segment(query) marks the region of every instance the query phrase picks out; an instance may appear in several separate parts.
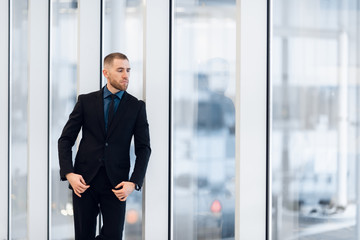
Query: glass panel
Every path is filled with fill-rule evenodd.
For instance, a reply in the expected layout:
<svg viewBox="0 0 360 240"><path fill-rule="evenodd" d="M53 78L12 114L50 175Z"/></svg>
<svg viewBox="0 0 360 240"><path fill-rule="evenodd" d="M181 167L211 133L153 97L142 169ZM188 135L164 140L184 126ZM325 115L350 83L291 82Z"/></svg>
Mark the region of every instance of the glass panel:
<svg viewBox="0 0 360 240"><path fill-rule="evenodd" d="M28 173L27 169L28 157L27 144L28 146L28 136L27 132L28 124L28 114L27 110L28 92L28 72L27 68L28 64L28 0L20 0L18 1L12 1L11 20L11 60L10 65L11 69L10 90L10 167L10 197L11 201L10 208L10 231L12 239L27 239L27 181Z"/></svg>
<svg viewBox="0 0 360 240"><path fill-rule="evenodd" d="M72 203L72 195L68 188L68 181L60 181L57 142L63 128L76 102L77 90L77 42L78 30L77 26L78 20L78 13L77 0L51 0L51 33L50 80L50 153L51 185L51 239L74 239L74 233ZM76 152L76 148L72 152Z"/></svg>
<svg viewBox="0 0 360 240"><path fill-rule="evenodd" d="M187 239L234 239L235 184L235 86L236 10L235 1L199 1L175 0L175 14L173 30L173 59L172 106L173 112L172 133L173 163L173 213L174 239L178 240Z"/></svg>
<svg viewBox="0 0 360 240"><path fill-rule="evenodd" d="M103 34L103 57L113 52L120 52L125 54L129 59L131 69L131 73L129 85L127 92L128 92L139 99L143 98L143 40L143 18L144 12L141 0L130 0L126 1L110 0L104 0L104 7ZM127 200L127 209L124 234L126 240L133 240L142 239L142 192L135 190ZM130 151L131 163L131 171L133 170L135 157L133 144L132 142ZM103 87L106 83L106 78L103 77L102 83Z"/></svg>
<svg viewBox="0 0 360 240"><path fill-rule="evenodd" d="M130 84L127 91L131 94L139 99L142 99L143 89L143 14L144 14L141 0L131 0L125 1L109 0L105 0L103 28L103 57L113 52L120 52L125 54L129 59L132 71L131 72ZM106 78L103 77L102 85L106 85Z"/></svg>
<svg viewBox="0 0 360 240"><path fill-rule="evenodd" d="M352 0L337 1L333 0L273 0L273 6L272 75L271 74L272 100L271 158L272 164L272 238L281 240L290 239L360 239L359 207L360 191L355 190L360 188L359 122L360 118L359 57L360 30L358 26L360 1Z"/></svg>

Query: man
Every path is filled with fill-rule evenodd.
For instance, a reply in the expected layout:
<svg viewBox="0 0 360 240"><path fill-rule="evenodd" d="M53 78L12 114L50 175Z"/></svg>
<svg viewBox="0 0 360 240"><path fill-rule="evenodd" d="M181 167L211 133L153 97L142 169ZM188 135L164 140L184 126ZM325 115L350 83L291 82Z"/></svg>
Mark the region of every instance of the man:
<svg viewBox="0 0 360 240"><path fill-rule="evenodd" d="M73 193L73 200L75 235L75 240L89 240L95 238L97 216L100 210L103 217L103 224L100 234L96 239L122 240L122 236L125 214L125 202L127 198L135 189L139 191L142 186L151 150L150 144L148 124L146 115L145 104L126 92L129 83L130 67L128 59L123 53L112 53L105 57L103 73L107 80L107 85L101 90L80 96L68 120L58 141L58 145L61 180L68 180ZM134 169L129 180L130 159L129 152L132 137L134 137L136 159ZM82 130L82 137L73 166L72 159L72 149L81 128Z"/></svg>

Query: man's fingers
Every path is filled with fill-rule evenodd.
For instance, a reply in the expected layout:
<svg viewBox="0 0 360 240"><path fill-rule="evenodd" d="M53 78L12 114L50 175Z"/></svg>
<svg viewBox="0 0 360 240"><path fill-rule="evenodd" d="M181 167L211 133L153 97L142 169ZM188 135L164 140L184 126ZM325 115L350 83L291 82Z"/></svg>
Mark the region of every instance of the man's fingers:
<svg viewBox="0 0 360 240"><path fill-rule="evenodd" d="M129 182L124 181L120 183L114 188L116 189L112 189L113 192L120 201L126 201L127 197L133 192L134 188L134 183L130 182Z"/></svg>
<svg viewBox="0 0 360 240"><path fill-rule="evenodd" d="M88 184L87 186L79 184L78 187L78 189L81 189L83 191L87 190L90 186Z"/></svg>
<svg viewBox="0 0 360 240"><path fill-rule="evenodd" d="M80 182L85 185L86 185L86 183L82 176L80 176Z"/></svg>
<svg viewBox="0 0 360 240"><path fill-rule="evenodd" d="M123 189L117 190L112 189L113 192L117 197L124 196L124 192Z"/></svg>
<svg viewBox="0 0 360 240"><path fill-rule="evenodd" d="M116 197L120 200L122 200L124 198L126 199L127 197L124 191L122 189L120 190L112 190Z"/></svg>
<svg viewBox="0 0 360 240"><path fill-rule="evenodd" d="M79 194L78 191L74 189L74 193L79 197L81 198L80 192Z"/></svg>
<svg viewBox="0 0 360 240"><path fill-rule="evenodd" d="M90 186L88 185L86 185L86 183L84 179L81 175L77 174L76 174L70 173L72 174L68 174L67 177L68 180L73 189L74 193L79 197L81 197L81 194L87 190Z"/></svg>
<svg viewBox="0 0 360 240"><path fill-rule="evenodd" d="M115 191L117 190L113 190L114 193L117 198L121 201L126 201L128 196L124 191L119 190Z"/></svg>
<svg viewBox="0 0 360 240"><path fill-rule="evenodd" d="M121 187L123 187L124 183L125 182L122 182L118 184L115 188L117 189Z"/></svg>
<svg viewBox="0 0 360 240"><path fill-rule="evenodd" d="M122 197L124 198L119 198L120 201L126 201L127 197Z"/></svg>

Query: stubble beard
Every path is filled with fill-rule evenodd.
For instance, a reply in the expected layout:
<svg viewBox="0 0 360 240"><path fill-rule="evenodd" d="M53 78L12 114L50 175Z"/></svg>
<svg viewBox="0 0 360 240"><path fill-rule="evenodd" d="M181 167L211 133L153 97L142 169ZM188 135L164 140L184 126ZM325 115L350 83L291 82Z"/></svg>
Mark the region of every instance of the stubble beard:
<svg viewBox="0 0 360 240"><path fill-rule="evenodd" d="M114 88L120 91L126 91L128 87L128 83L126 84L122 84L115 81L110 81L110 85Z"/></svg>

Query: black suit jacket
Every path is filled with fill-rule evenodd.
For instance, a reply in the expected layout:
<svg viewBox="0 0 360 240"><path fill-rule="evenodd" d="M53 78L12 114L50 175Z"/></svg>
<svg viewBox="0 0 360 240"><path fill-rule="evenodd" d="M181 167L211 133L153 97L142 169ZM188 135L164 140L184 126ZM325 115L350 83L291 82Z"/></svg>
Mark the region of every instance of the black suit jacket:
<svg viewBox="0 0 360 240"><path fill-rule="evenodd" d="M139 100L126 92L125 91L107 133L105 129L103 94L103 89L88 94L80 95L76 104L66 124L58 141L58 148L60 168L60 176L62 180L66 180L65 175L72 172L82 175L88 185L96 174L99 168L104 165L109 178L114 187L122 181L132 181L140 187L142 186L151 150L150 145L149 130L144 102ZM136 159L134 169L129 180L130 160L130 148L131 140L134 135L135 151ZM74 144L81 128L82 130L82 137L75 159L74 166L72 162L72 147Z"/></svg>

